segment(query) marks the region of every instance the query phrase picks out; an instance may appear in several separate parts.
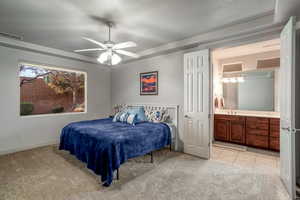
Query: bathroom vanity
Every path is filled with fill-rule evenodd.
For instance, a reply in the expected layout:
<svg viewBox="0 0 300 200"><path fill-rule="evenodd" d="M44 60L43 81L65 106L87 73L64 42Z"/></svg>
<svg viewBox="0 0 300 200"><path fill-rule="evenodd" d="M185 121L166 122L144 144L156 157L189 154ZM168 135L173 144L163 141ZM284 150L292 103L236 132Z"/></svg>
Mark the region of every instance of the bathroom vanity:
<svg viewBox="0 0 300 200"><path fill-rule="evenodd" d="M229 62L239 63L241 58L234 60L219 60L219 68L216 73L215 87L214 110L214 140L233 143L263 149L276 151L280 151L280 118L279 114L280 110L278 90L279 80L279 62L278 58L272 67L266 65L260 66L258 60L255 64L256 59L252 55L251 59L253 63L247 65L248 60L244 60L240 63L240 67L236 68L238 64L225 64ZM251 70L246 68L252 67Z"/></svg>
<svg viewBox="0 0 300 200"><path fill-rule="evenodd" d="M237 114L220 114L214 114L214 138L216 141L220 141L233 143L259 148L271 150L275 151L279 151L280 147L279 133L280 127L280 121L279 116L273 116L254 114L243 114L245 115Z"/></svg>

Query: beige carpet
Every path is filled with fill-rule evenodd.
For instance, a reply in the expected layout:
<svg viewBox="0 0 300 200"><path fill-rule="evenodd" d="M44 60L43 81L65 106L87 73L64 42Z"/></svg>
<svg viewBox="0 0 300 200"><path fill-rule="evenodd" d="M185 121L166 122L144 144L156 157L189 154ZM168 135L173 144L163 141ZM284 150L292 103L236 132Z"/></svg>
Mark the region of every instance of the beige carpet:
<svg viewBox="0 0 300 200"><path fill-rule="evenodd" d="M114 182L112 186L108 188L102 187L97 176L85 168L85 165L66 152L58 151L56 146L50 146L8 155L4 156L0 156L0 200L95 200L125 199L136 200L154 200L158 199L167 200L243 200L282 200L289 199L277 174L271 172L267 169L257 170L250 168L235 166L220 162L203 160L183 154L162 150L154 153L155 163L151 165L149 155L131 160L121 166L120 173L120 180Z"/></svg>

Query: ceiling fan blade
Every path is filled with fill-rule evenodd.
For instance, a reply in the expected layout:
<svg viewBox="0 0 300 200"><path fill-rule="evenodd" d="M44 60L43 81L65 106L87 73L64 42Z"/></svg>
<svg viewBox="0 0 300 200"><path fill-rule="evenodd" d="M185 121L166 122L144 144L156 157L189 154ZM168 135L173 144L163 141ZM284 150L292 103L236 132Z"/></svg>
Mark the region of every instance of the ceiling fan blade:
<svg viewBox="0 0 300 200"><path fill-rule="evenodd" d="M92 48L90 49L86 49L74 50L74 52L82 52L95 51L101 51L106 49L100 48Z"/></svg>
<svg viewBox="0 0 300 200"><path fill-rule="evenodd" d="M122 49L131 47L135 47L138 45L134 42L130 41L126 42L120 43L119 44L115 44L113 47L113 49Z"/></svg>
<svg viewBox="0 0 300 200"><path fill-rule="evenodd" d="M102 43L89 38L85 37L82 38L84 39L91 42L100 46L104 49L107 49L107 46L106 45Z"/></svg>
<svg viewBox="0 0 300 200"><path fill-rule="evenodd" d="M140 56L138 54L123 50L115 50L115 52L123 55L135 58L139 58Z"/></svg>

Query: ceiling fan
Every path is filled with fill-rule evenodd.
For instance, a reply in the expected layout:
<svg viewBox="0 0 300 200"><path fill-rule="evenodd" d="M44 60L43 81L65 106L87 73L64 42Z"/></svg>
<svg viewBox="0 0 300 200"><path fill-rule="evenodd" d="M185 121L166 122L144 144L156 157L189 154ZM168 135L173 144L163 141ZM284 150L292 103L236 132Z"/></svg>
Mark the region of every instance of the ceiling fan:
<svg viewBox="0 0 300 200"><path fill-rule="evenodd" d="M139 54L133 53L122 49L133 47L136 47L137 45L136 43L131 41L119 43L114 43L111 39L111 28L113 24L112 22L108 23L107 24L109 32L109 36L108 41L103 42L99 42L90 38L84 37L82 38L97 45L101 47L99 48L82 49L76 50L73 52L80 52L99 51L103 51L105 52L101 53L97 60L99 62L102 64L111 65L115 65L119 64L122 60L121 56L119 54L135 58L139 58Z"/></svg>

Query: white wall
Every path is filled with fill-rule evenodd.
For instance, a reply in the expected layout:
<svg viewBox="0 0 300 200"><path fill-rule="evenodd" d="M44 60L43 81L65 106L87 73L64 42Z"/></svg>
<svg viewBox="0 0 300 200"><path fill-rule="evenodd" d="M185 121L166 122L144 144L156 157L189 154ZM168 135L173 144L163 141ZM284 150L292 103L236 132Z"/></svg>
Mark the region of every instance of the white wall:
<svg viewBox="0 0 300 200"><path fill-rule="evenodd" d="M222 71L222 65L226 64L235 63L239 63L239 62L243 63L243 71L254 70L257 68L257 60L268 59L272 58L276 58L280 57L280 51L278 50L274 50L276 51L265 52L261 53L235 57L230 58L222 59L219 60L219 71Z"/></svg>
<svg viewBox="0 0 300 200"><path fill-rule="evenodd" d="M58 142L61 129L70 122L105 117L110 113L111 107L111 102L110 71L102 68L99 65L53 56L23 50L0 46L0 154L16 151ZM87 72L87 113L83 114L68 114L49 116L41 116L19 117L19 107L20 101L18 71L18 62L23 61L45 64L52 66L59 66L70 69L82 70Z"/></svg>
<svg viewBox="0 0 300 200"><path fill-rule="evenodd" d="M183 52L178 52L170 54L159 56L147 59L145 59L121 65L119 67L112 70L112 105L122 103L146 103L169 104L175 104L180 106L179 110L179 130L180 138L182 138L182 121L183 103L184 99L183 94ZM159 84L158 96L151 95L147 96L140 96L140 92L139 73L144 72L154 71L158 70Z"/></svg>

